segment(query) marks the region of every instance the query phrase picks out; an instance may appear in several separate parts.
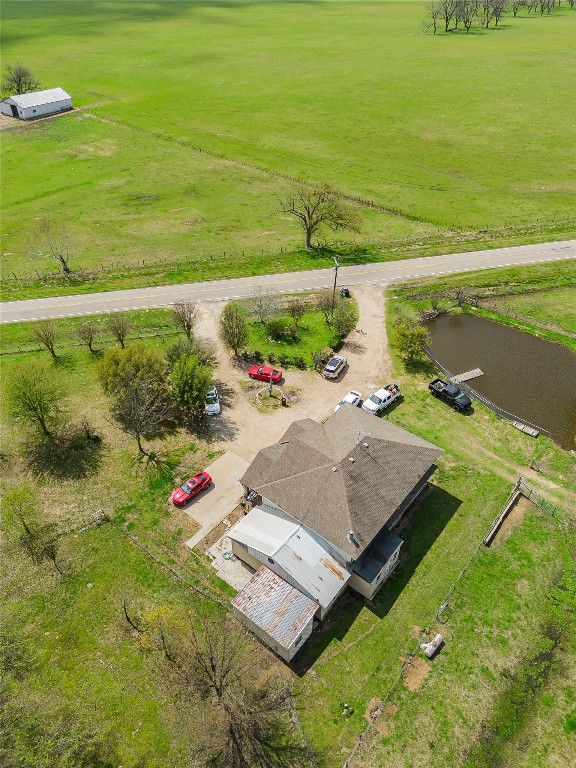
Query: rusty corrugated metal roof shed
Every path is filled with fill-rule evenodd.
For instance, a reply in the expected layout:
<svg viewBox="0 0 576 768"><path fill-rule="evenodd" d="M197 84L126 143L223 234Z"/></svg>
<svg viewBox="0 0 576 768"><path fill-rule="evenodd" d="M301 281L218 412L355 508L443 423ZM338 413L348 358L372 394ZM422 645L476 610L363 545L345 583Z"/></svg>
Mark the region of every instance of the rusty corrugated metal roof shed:
<svg viewBox="0 0 576 768"><path fill-rule="evenodd" d="M318 604L300 592L263 565L254 575L249 583L232 599L232 605L284 648L288 649L293 645L318 609Z"/></svg>

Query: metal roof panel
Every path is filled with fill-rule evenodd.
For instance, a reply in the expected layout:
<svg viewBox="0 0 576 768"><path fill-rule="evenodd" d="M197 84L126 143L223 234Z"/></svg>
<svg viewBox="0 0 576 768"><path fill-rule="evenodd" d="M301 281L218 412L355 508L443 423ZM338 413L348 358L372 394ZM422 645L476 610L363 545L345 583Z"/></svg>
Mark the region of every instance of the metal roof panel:
<svg viewBox="0 0 576 768"><path fill-rule="evenodd" d="M233 606L282 646L287 649L293 645L318 609L318 604L300 592L263 565L258 570L247 585L232 600Z"/></svg>

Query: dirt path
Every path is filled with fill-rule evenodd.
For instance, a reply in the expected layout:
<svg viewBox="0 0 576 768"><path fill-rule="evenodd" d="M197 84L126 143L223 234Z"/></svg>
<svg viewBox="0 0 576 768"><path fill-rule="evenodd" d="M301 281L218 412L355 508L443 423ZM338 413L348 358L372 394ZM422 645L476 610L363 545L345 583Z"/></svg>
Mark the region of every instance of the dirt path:
<svg viewBox="0 0 576 768"><path fill-rule="evenodd" d="M218 321L225 304L221 302L202 305L202 313L196 329L198 336L208 338L217 345L220 364L215 373L223 405L222 415L211 420L215 449L232 450L250 462L260 449L277 441L294 420L305 418L320 420L327 418L340 398L352 389L358 389L365 398L378 388L390 374L391 368L384 317L385 302L383 287L365 284L355 288L354 294L359 306L359 321L356 330L352 332L342 351L348 359L348 370L336 381L328 381L313 371L286 370L282 388L286 391L296 387L301 393L299 402L286 409L279 409L270 413L260 413L249 401L237 382L246 379L245 365L237 367L218 337Z"/></svg>

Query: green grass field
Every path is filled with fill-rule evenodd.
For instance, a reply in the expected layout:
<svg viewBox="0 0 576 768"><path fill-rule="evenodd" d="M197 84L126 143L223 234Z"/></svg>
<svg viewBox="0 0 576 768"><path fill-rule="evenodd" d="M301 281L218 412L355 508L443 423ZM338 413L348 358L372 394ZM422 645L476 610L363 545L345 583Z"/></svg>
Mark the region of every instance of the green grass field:
<svg viewBox="0 0 576 768"><path fill-rule="evenodd" d="M81 113L3 133L4 277L45 271L43 262L31 262L27 248L37 216L45 215L66 226L73 242L73 268L125 265L135 271L142 261L190 260L201 277L215 264L246 274L264 254L295 249L302 240L294 223L278 215L278 200L292 185L290 178L332 183L345 194L372 200L385 209L399 209L407 218L364 207L360 244L383 243L379 258L386 258L386 244L450 232L527 225L538 231L573 217L573 127L560 119L574 102L574 73L570 66L576 17L567 7L549 17L507 18L500 29L467 36L434 36L421 34L424 4L412 2L117 2L89 3L33 0L7 1L2 8L4 61L23 60L48 88L59 84L73 94L76 106L91 106L93 114ZM354 238L338 233L336 239L350 242Z"/></svg>
<svg viewBox="0 0 576 768"><path fill-rule="evenodd" d="M370 607L354 596L346 597L302 652L300 672L311 664L311 670L293 680L301 722L324 767L339 768L364 725L364 708L373 697L381 697L397 674L401 658L414 646L414 627L425 626L501 504L519 473L526 471L535 443L478 406L471 418L463 418L427 395L427 369L408 372L397 361L395 372L406 398L386 417L444 448L435 477L436 490L420 505L402 535L405 540L403 565ZM147 559L115 529L109 526L63 537L60 551L70 573L60 585L47 566L35 567L7 550L2 615L39 649L39 665L21 686L28 698L50 689L52 697L77 705L81 699L93 709L95 721L104 720L114 728L119 763L135 768L145 756L152 767L182 766L180 745L194 730L184 730L182 708L144 660L135 654L122 626L120 595L131 586L145 601L179 605L195 614L203 609L194 596ZM148 475L134 462L135 442L117 429L94 375L94 358L84 349L70 346L73 320L58 321L66 342L59 369L70 390L70 414L76 421L86 414L102 440L100 457L82 473L57 478L30 465L23 447L25 435L2 408L2 491L23 483L32 487L46 520L80 526L102 505L120 527L131 533L164 561L174 564L192 582L227 601L230 592L201 557L185 551L182 541L193 533L189 519L166 503L173 478ZM495 563L496 571L479 581L474 599L487 607L482 619L488 626L504 621L532 628L522 608L536 608L557 551L554 541L535 521ZM532 481L563 509L573 507L576 478L573 457L550 443L542 461L542 475ZM198 470L212 457L210 445L180 430L152 443L176 477ZM494 580L503 578L528 564L529 589L523 602L506 601L493 613ZM167 312L133 313L140 334L171 333ZM28 343L32 327L22 324L3 328L3 352ZM3 355L2 388L8 385L13 364L48 356L46 351ZM151 336L143 342L163 348L171 339ZM348 720L341 715L343 702L353 705L354 713ZM499 661L500 646L491 642L489 658ZM463 643L477 636L466 625ZM261 651L260 664L267 664L268 653ZM554 722L542 716L542 729Z"/></svg>

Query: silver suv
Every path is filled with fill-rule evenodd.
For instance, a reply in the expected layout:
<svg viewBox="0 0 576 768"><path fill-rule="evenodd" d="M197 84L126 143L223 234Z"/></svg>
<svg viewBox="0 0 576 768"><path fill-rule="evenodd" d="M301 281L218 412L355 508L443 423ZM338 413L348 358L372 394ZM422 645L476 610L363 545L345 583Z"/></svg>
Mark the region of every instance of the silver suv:
<svg viewBox="0 0 576 768"><path fill-rule="evenodd" d="M331 379L337 378L347 365L347 358L340 356L334 356L329 360L324 369L323 372L324 377Z"/></svg>

